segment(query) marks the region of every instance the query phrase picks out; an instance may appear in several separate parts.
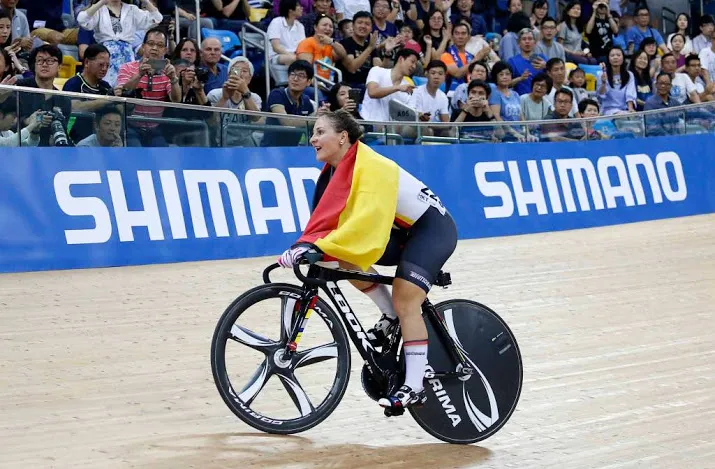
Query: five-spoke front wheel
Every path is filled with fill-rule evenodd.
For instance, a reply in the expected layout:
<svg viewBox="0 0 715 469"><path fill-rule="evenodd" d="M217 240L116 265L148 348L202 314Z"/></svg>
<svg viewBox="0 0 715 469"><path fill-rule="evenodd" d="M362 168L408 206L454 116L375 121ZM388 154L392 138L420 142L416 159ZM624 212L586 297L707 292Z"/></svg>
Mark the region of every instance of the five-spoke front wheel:
<svg viewBox="0 0 715 469"><path fill-rule="evenodd" d="M337 315L327 303L319 299L303 333L296 353L286 357L284 352L294 321L294 312L302 290L290 284L266 284L250 290L235 300L224 313L217 325L212 342L211 358L214 380L225 403L240 419L255 428L265 432L286 434L304 431L318 424L330 415L342 398L348 383L350 368L350 352L347 338Z"/></svg>

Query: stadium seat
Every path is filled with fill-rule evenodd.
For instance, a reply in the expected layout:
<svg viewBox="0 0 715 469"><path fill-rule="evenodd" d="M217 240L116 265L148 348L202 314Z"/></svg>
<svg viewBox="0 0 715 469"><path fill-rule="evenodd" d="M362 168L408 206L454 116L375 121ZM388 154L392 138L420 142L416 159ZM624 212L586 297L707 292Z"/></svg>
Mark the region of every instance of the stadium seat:
<svg viewBox="0 0 715 469"><path fill-rule="evenodd" d="M53 82L54 87L58 89L58 90L62 90L65 84L68 80L70 78L55 78Z"/></svg>
<svg viewBox="0 0 715 469"><path fill-rule="evenodd" d="M201 31L203 38L216 38L222 43L222 53L230 58L242 55L242 45L238 36L231 31L225 30L218 30L202 28Z"/></svg>
<svg viewBox="0 0 715 469"><path fill-rule="evenodd" d="M250 8L249 13L249 21L252 23L260 23L267 15L270 9L266 8Z"/></svg>
<svg viewBox="0 0 715 469"><path fill-rule="evenodd" d="M77 62L79 59L79 51L78 46L74 45L67 45L61 44L57 46L60 49L64 56L68 56L74 58Z"/></svg>
<svg viewBox="0 0 715 469"><path fill-rule="evenodd" d="M601 65L597 65L579 64L577 67L585 71L586 83L585 89L590 92L596 91L596 85L598 78L602 72L600 66Z"/></svg>
<svg viewBox="0 0 715 469"><path fill-rule="evenodd" d="M75 76L77 67L81 63L76 61L74 58L68 55L63 55L63 59L59 69L59 78L70 78Z"/></svg>

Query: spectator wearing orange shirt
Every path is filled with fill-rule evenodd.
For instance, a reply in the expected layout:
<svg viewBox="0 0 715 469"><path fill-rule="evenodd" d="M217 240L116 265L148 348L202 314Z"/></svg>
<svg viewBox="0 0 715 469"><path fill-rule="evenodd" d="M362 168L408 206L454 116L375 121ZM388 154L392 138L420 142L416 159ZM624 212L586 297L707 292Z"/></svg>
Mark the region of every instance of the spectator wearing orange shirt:
<svg viewBox="0 0 715 469"><path fill-rule="evenodd" d="M344 48L340 43L333 40L333 21L327 14L317 14L314 24L314 35L303 40L298 45L296 51L297 59L306 61L312 64L318 61L328 62L331 66L346 56L346 52ZM331 70L318 64L316 71L317 75L327 80L331 80L332 73Z"/></svg>
<svg viewBox="0 0 715 469"><path fill-rule="evenodd" d="M447 67L447 72L449 76L447 83L448 90L452 83L461 84L470 82L469 69L471 63L480 61L489 53L490 49L485 47L476 56L466 51L465 47L470 38L470 27L466 24L460 22L453 26L452 35L452 43L442 55L441 60Z"/></svg>

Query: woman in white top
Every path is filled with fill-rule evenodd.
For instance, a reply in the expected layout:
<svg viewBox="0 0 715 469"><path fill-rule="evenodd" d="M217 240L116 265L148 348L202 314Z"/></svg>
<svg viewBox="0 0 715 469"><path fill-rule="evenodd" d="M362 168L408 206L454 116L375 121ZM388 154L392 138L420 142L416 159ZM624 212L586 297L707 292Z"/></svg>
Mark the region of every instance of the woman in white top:
<svg viewBox="0 0 715 469"><path fill-rule="evenodd" d="M162 21L162 15L154 5L148 0L142 0L143 10L134 5L124 3L120 0L99 0L94 5L79 13L77 20L82 28L93 31L96 42L105 46L110 52L110 64L108 72L104 79L112 86L116 85L118 71L121 65L135 61L135 56L131 45L137 30L149 29Z"/></svg>
<svg viewBox="0 0 715 469"><path fill-rule="evenodd" d="M670 50L673 50L672 43L672 39L677 33L682 34L685 39L685 45L680 52L683 56L686 56L692 52L692 41L689 35L689 31L690 27L689 22L689 16L685 13L680 13L676 20L676 27L677 31L668 35L667 40L667 45Z"/></svg>

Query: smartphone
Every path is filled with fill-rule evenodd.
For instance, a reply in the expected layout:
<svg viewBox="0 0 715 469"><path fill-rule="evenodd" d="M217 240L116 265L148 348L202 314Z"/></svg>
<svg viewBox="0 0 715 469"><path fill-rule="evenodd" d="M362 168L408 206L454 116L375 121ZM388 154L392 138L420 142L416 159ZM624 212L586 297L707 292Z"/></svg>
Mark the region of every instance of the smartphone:
<svg viewBox="0 0 715 469"><path fill-rule="evenodd" d="M360 103L361 99L361 90L359 89L350 89L348 92L349 96L349 100L350 99L357 104Z"/></svg>
<svg viewBox="0 0 715 469"><path fill-rule="evenodd" d="M155 74L161 74L166 66L166 61L163 59L150 59L148 62L149 64L152 68Z"/></svg>

